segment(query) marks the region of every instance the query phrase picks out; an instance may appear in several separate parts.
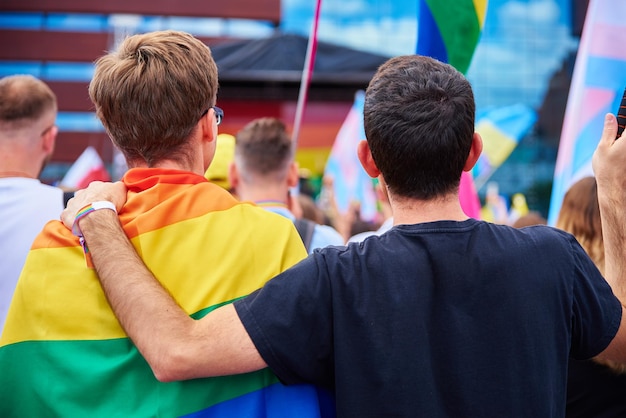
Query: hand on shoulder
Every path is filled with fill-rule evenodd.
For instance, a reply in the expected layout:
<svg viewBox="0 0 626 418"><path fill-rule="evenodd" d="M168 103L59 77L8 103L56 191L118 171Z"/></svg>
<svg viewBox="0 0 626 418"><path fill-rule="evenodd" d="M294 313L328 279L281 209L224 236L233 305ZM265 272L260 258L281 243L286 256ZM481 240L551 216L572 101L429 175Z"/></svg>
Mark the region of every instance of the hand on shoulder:
<svg viewBox="0 0 626 418"><path fill-rule="evenodd" d="M120 181L113 183L109 182L93 181L87 188L76 191L73 198L69 200L66 207L61 214L61 220L68 229L72 228L77 213L86 206L94 202L101 201L105 201L112 202L118 211L122 208L126 201L127 189L124 183Z"/></svg>

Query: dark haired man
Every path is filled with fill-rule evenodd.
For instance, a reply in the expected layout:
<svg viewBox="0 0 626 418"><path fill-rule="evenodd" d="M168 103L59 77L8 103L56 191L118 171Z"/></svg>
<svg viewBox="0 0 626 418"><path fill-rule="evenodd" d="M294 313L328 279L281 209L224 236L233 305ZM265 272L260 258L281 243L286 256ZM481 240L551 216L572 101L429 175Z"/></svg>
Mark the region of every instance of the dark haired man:
<svg viewBox="0 0 626 418"><path fill-rule="evenodd" d="M472 168L482 150L481 138L474 131L474 98L469 82L453 67L423 56L394 57L380 67L367 88L364 117L367 142L360 143L358 153L363 166L372 177L381 176L388 188L395 226L387 233L344 248L324 248L267 283L262 289L197 321L190 320L151 276L127 242L112 211L98 211L80 220L103 286L118 317L161 380L175 380L249 371L268 365L286 383L312 382L335 391L339 417L421 416L426 417L564 416L567 359L597 356L626 362L626 325L621 304L595 266L572 236L547 226L519 229L470 219L462 212L457 194L461 173ZM622 298L626 267L626 226L620 211L626 201L622 167L626 166L626 144L615 142L616 117L609 115L595 159L601 205L606 216L607 278ZM77 207L93 199L109 199L119 204L124 200L123 185L99 185L81 195L64 214L65 224L72 224Z"/></svg>

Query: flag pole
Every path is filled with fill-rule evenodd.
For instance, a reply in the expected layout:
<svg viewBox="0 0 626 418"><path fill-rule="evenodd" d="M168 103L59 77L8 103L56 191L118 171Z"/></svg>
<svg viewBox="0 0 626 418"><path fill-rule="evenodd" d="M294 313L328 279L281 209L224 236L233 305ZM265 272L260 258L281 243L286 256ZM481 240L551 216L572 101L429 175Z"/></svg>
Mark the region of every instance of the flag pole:
<svg viewBox="0 0 626 418"><path fill-rule="evenodd" d="M308 95L308 90L315 62L315 58L317 47L317 36L320 12L322 0L317 0L314 17L309 37L300 87L292 135L292 140L294 144L294 149L297 147L304 110Z"/></svg>

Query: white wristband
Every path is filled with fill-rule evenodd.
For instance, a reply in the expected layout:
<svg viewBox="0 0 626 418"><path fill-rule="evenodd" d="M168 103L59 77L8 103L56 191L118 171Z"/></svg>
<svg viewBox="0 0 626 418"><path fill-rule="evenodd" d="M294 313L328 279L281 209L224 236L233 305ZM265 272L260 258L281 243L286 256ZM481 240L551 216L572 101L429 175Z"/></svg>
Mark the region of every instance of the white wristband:
<svg viewBox="0 0 626 418"><path fill-rule="evenodd" d="M95 201L85 206L78 211L76 215L73 223L72 230L73 234L79 237L83 236L79 226L79 220L86 216L90 213L102 209L107 209L112 210L117 213L116 207L112 202L106 201Z"/></svg>

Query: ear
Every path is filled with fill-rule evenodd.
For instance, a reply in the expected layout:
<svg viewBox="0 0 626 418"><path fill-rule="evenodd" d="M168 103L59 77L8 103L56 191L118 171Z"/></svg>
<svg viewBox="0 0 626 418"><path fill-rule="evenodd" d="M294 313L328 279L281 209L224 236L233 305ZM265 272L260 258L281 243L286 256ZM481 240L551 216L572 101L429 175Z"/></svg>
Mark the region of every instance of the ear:
<svg viewBox="0 0 626 418"><path fill-rule="evenodd" d="M216 120L215 113L213 108L211 108L204 117L200 119L199 123L202 135L202 140L208 142L215 141L217 137L217 125Z"/></svg>
<svg viewBox="0 0 626 418"><path fill-rule="evenodd" d="M476 132L475 132L472 139L472 145L468 156L465 164L463 170L467 172L473 168L481 154L483 149L483 144L481 136Z"/></svg>
<svg viewBox="0 0 626 418"><path fill-rule="evenodd" d="M231 186L230 186L232 190L236 190L239 184L239 176L237 168L234 162L231 162L229 166L229 182Z"/></svg>
<svg viewBox="0 0 626 418"><path fill-rule="evenodd" d="M55 146L56 139L58 132L58 128L56 125L51 127L46 131L42 137L42 147L47 154L50 155L53 153Z"/></svg>
<svg viewBox="0 0 626 418"><path fill-rule="evenodd" d="M297 162L292 162L289 167L288 169L287 176L287 183L288 187L292 188L297 186L299 183L299 166Z"/></svg>
<svg viewBox="0 0 626 418"><path fill-rule="evenodd" d="M368 144L366 140L361 140L358 144L357 150L357 154L360 162L363 167L368 175L373 178L379 177L380 171L376 165L371 154L371 151Z"/></svg>

